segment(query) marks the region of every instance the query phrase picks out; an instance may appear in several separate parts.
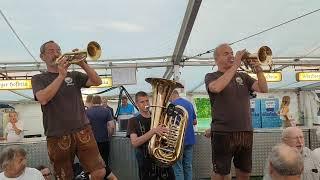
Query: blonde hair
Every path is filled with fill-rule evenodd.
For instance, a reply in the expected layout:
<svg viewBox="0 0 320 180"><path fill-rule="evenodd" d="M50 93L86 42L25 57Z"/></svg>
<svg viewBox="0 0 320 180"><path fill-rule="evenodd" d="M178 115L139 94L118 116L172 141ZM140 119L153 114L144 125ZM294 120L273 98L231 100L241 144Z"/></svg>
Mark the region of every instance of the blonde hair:
<svg viewBox="0 0 320 180"><path fill-rule="evenodd" d="M288 106L290 103L290 96L283 96L280 108L281 110L284 106Z"/></svg>

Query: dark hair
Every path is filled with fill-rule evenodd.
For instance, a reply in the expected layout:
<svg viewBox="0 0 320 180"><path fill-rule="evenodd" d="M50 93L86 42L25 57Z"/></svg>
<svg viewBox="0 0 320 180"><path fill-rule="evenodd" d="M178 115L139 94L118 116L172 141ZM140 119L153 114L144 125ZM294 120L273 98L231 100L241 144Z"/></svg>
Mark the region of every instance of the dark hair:
<svg viewBox="0 0 320 180"><path fill-rule="evenodd" d="M102 101L100 96L99 95L95 95L92 99L91 103L92 101L92 104L101 104Z"/></svg>
<svg viewBox="0 0 320 180"><path fill-rule="evenodd" d="M91 94L87 95L86 100L85 102L88 103L92 102L93 96L94 95Z"/></svg>
<svg viewBox="0 0 320 180"><path fill-rule="evenodd" d="M8 146L4 148L1 152L0 157L0 167L3 171L5 169L10 162L12 162L17 155L22 155L20 156L26 157L26 152L22 147L15 145L11 146Z"/></svg>
<svg viewBox="0 0 320 180"><path fill-rule="evenodd" d="M138 99L140 97L148 97L148 94L147 93L143 91L140 91L136 93L135 98L136 103Z"/></svg>
<svg viewBox="0 0 320 180"><path fill-rule="evenodd" d="M40 50L40 54L43 54L45 51L45 46L50 43L56 43L52 40L51 40L49 41L48 41L41 45Z"/></svg>

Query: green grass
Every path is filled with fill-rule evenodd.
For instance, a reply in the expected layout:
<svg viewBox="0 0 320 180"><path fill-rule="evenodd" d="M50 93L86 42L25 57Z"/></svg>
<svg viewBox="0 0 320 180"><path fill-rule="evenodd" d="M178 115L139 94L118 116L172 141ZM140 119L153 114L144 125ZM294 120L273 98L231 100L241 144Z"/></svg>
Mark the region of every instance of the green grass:
<svg viewBox="0 0 320 180"><path fill-rule="evenodd" d="M209 128L210 127L211 119L212 118L200 118L196 119L198 120L197 126L198 128L198 132L202 132Z"/></svg>

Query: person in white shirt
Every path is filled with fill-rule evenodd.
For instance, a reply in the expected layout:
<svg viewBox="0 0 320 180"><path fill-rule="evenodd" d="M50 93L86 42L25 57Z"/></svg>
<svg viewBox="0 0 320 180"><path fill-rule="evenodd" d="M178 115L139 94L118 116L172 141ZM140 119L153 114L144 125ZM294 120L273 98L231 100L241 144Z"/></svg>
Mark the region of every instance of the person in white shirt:
<svg viewBox="0 0 320 180"><path fill-rule="evenodd" d="M45 180L43 176L40 171L34 168L31 168L26 166L27 162L26 157L26 151L22 148L18 146L7 146L1 151L0 156L0 168L3 172L0 173L0 180L8 179L23 180Z"/></svg>
<svg viewBox="0 0 320 180"><path fill-rule="evenodd" d="M304 135L301 129L297 127L288 127L283 130L281 139L283 143L289 146L297 149L298 151L302 156L304 164L304 168L301 177L302 180L319 180L320 178L320 159L314 154L316 153L312 151L307 147L305 147L305 142ZM265 172L265 176L264 176L263 180L269 180L271 179L268 173Z"/></svg>
<svg viewBox="0 0 320 180"><path fill-rule="evenodd" d="M23 126L22 121L19 121L18 118L18 113L14 111L13 112L9 112L9 121L5 129L6 138L7 142L14 142L21 141L23 138Z"/></svg>
<svg viewBox="0 0 320 180"><path fill-rule="evenodd" d="M274 146L269 156L268 162L269 172L268 172L272 180L301 180L301 175L303 171L304 167L303 157L300 153L297 148L291 147L285 144L281 144Z"/></svg>

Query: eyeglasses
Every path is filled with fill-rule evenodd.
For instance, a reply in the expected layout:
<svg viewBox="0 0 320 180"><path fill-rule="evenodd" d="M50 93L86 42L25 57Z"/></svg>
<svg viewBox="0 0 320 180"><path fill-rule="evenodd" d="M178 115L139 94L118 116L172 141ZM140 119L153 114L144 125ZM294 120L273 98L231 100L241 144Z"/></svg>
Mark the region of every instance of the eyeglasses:
<svg viewBox="0 0 320 180"><path fill-rule="evenodd" d="M285 139L289 139L298 140L302 139L300 140L304 139L304 136L297 136L295 137L285 137Z"/></svg>
<svg viewBox="0 0 320 180"><path fill-rule="evenodd" d="M53 174L51 173L47 173L45 174L41 174L45 177L50 176Z"/></svg>

